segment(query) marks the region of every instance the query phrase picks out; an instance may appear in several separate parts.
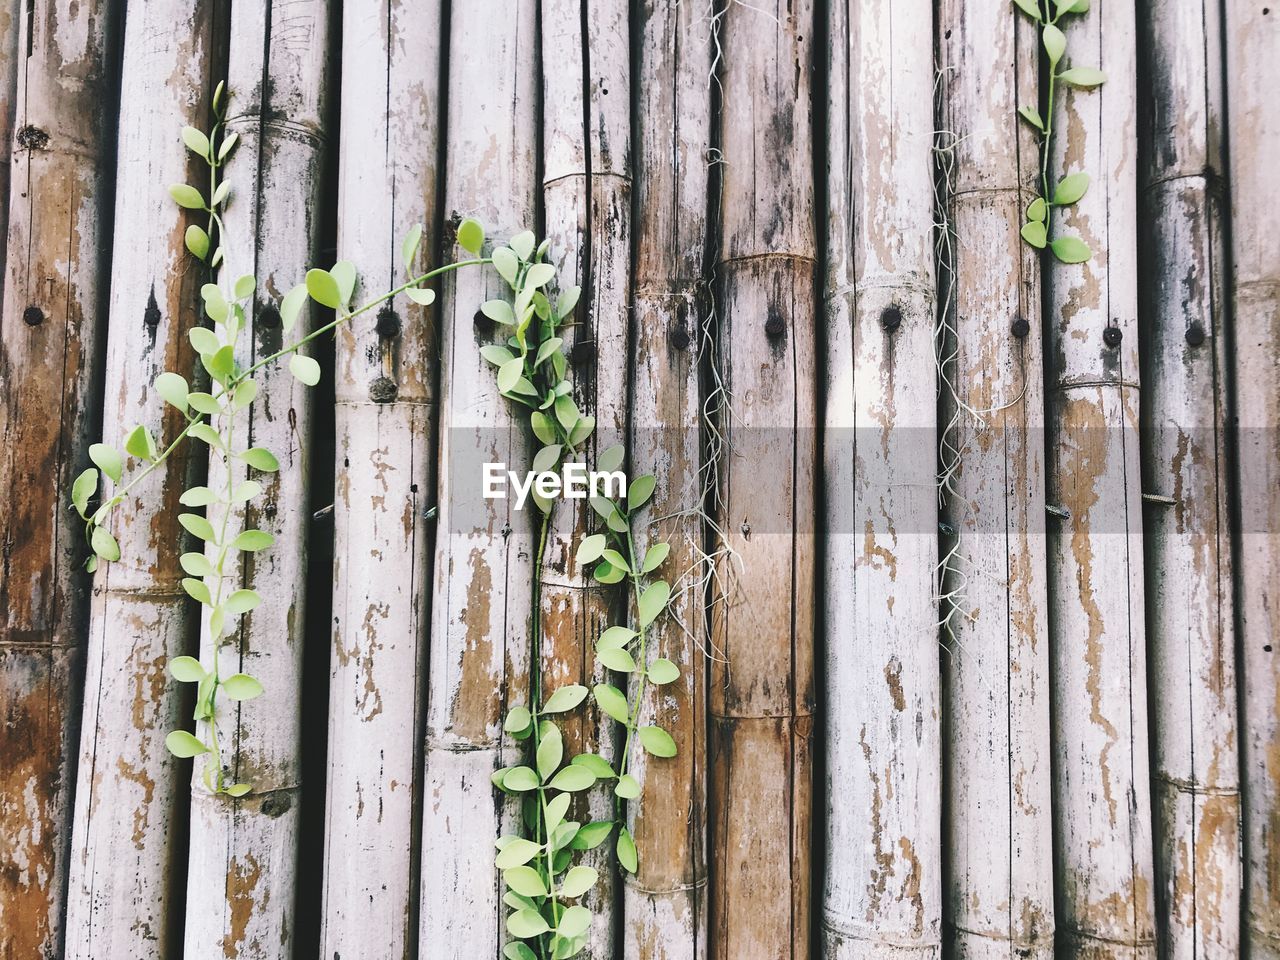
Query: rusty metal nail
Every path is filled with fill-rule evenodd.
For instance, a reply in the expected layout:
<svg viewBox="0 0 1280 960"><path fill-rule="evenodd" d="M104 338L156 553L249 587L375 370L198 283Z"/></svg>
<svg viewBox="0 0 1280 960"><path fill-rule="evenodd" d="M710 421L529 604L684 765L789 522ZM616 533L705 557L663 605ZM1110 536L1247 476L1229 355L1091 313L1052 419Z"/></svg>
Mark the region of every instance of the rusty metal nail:
<svg viewBox="0 0 1280 960"><path fill-rule="evenodd" d="M690 341L690 336L683 326L679 326L672 329L669 335L669 342L674 349L683 351L688 348Z"/></svg>
<svg viewBox="0 0 1280 960"><path fill-rule="evenodd" d="M1011 326L1011 332L1013 336L1020 339L1025 338L1028 334L1030 329L1028 321L1019 315L1013 322Z"/></svg>
<svg viewBox="0 0 1280 960"><path fill-rule="evenodd" d="M1200 322L1193 322L1187 330L1185 335L1187 343L1193 347L1197 347L1203 344L1206 338L1206 334L1204 328Z"/></svg>
<svg viewBox="0 0 1280 960"><path fill-rule="evenodd" d="M257 326L263 329L274 329L281 326L281 319L278 307L274 304L266 304L258 311L257 318Z"/></svg>
<svg viewBox="0 0 1280 960"><path fill-rule="evenodd" d="M1103 337L1105 345L1110 348L1115 348L1121 343L1123 336L1122 332L1119 327L1109 326L1104 330Z"/></svg>
<svg viewBox="0 0 1280 960"><path fill-rule="evenodd" d="M375 328L378 336L383 339L390 339L399 335L401 331L401 321L399 316L390 304L386 304L378 311Z"/></svg>
<svg viewBox="0 0 1280 960"><path fill-rule="evenodd" d="M784 334L786 325L784 320L780 313L771 310L765 325L765 331L768 338L772 340L777 340Z"/></svg>
<svg viewBox="0 0 1280 960"><path fill-rule="evenodd" d="M395 381L385 376L379 376L370 383L369 390L370 400L376 403L388 403L395 400L398 390Z"/></svg>
<svg viewBox="0 0 1280 960"><path fill-rule="evenodd" d="M26 324L30 326L38 326L43 322L44 318L43 312L38 306L30 305L23 311L23 319Z"/></svg>
<svg viewBox="0 0 1280 960"><path fill-rule="evenodd" d="M881 325L887 332L892 333L901 325L903 318L901 309L898 305L893 304L883 310L881 314L880 321Z"/></svg>

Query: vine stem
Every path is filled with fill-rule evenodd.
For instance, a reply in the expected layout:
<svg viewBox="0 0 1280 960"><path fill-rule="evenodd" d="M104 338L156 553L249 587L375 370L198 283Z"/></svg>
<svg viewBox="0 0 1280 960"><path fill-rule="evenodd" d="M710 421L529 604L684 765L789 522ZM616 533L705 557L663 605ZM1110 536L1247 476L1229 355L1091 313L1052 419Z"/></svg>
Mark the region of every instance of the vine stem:
<svg viewBox="0 0 1280 960"><path fill-rule="evenodd" d="M639 709L647 683L647 651L648 625L641 625L639 632L639 654L638 665L640 677L635 694L635 698L628 711L627 732L618 772L619 781L626 775L633 737L638 725ZM628 522L627 538L628 556L631 575L632 589L638 604L642 589L633 533ZM625 801L620 797L616 797L615 808L615 816L621 826Z"/></svg>

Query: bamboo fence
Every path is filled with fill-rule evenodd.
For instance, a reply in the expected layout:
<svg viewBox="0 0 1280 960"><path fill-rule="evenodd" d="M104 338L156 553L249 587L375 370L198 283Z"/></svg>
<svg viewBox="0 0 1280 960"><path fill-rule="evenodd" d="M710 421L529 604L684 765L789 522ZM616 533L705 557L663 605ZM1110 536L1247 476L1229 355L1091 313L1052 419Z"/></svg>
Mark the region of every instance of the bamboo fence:
<svg viewBox="0 0 1280 960"><path fill-rule="evenodd" d="M237 146L225 240L228 272L259 275L242 365L281 348L280 299L311 266L354 261L359 301L401 282L400 238L423 223L417 266L453 258L458 223L475 216L495 242L532 229L582 300L565 335L578 407L597 419L586 457L623 444L629 471L657 477L638 544L669 540L673 604L649 640L681 677L643 692L640 717L673 733L676 758L635 757L642 794L626 810L641 856L632 874L605 843L582 860L599 870L585 952L592 960L1280 959L1280 538L1269 526L1280 513L1280 232L1269 215L1279 143L1280 11L1258 0L1096 0L1061 21L1073 63L1107 72L1097 89L1057 88L1049 171L1089 171L1089 191L1053 220L1092 246L1088 263L1063 264L1018 236L1043 173L1034 133L1016 110L1044 100L1049 80L1036 25L1005 0L0 0L0 924L0 960L498 960L508 939L493 841L520 817L489 776L521 760L502 723L535 666L549 685L616 683L592 652L602 629L633 615L620 591L591 579L575 549L599 521L584 500L558 510L542 554L529 514L481 495L480 463L527 464L529 441L477 348L495 335L478 305L504 289L491 269L447 274L431 307L397 298L321 343L322 385L306 390L282 368L262 370L248 429L282 461L250 521L276 538L234 574L269 600L240 624L230 655L270 691L219 716L225 762L248 796L215 796L162 742L194 706L166 667L212 643L181 583L178 555L199 547L176 520L181 490L227 468L195 446L147 479L110 523L126 559L91 573L69 490L96 436L117 445L135 423L170 438L184 422L148 388L164 369L192 374L202 278L183 247L188 223L165 189L205 174L177 136L184 123L207 128L215 86L226 80ZM591 708L564 720L569 746L613 757L623 748L615 725ZM573 820L611 818L608 793L577 800Z"/></svg>

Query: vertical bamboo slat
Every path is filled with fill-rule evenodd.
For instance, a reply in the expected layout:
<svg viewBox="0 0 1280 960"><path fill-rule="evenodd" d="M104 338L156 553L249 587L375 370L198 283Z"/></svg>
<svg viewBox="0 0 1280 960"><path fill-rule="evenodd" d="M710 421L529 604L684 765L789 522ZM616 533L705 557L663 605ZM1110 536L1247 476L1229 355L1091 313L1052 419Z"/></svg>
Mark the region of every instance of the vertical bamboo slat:
<svg viewBox="0 0 1280 960"><path fill-rule="evenodd" d="M1229 373L1233 382L1237 456L1236 497L1240 529L1236 575L1240 659L1242 766L1245 816L1243 834L1245 880L1244 953L1253 960L1280 959L1280 549L1275 518L1280 517L1280 236L1270 212L1275 196L1275 158L1280 149L1280 122L1273 102L1280 83L1280 8L1242 0L1225 0L1226 63L1231 202L1232 328L1234 332Z"/></svg>
<svg viewBox="0 0 1280 960"><path fill-rule="evenodd" d="M80 521L68 508L71 481L87 464L86 452L99 412L100 356L109 259L111 119L115 104L114 5L104 1L71 5L35 0L23 4L17 33L24 58L18 72L0 352L0 638L0 834L5 840L4 868L0 872L0 954L5 960L61 954L79 701L78 682L90 580L80 567L87 554Z"/></svg>
<svg viewBox="0 0 1280 960"><path fill-rule="evenodd" d="M305 588L309 515L308 476L311 393L282 364L265 366L255 377L259 386L256 403L241 419L253 444L267 447L280 459L280 472L258 475L264 496L231 521L273 534L276 543L260 555L242 554L240 581L263 596L262 607L242 619L236 636L222 651L223 676L240 669L261 679L266 695L240 706L221 700L218 737L233 781L251 783L254 791L239 801L207 792L198 771L194 779L185 938L187 956L205 956L216 950L240 960L288 956L292 948L300 797L299 756L302 649L306 617ZM228 172L234 191L226 215L224 280L253 272L259 279L252 320L238 347L237 363L244 367L284 346L275 304L316 261L322 200L330 7L325 0L235 6L232 12L228 77L231 98L228 126L242 137ZM222 462L213 458L210 483L221 485ZM206 627L202 658L211 663L212 652ZM308 330L310 318L305 310L297 329Z"/></svg>
<svg viewBox="0 0 1280 960"><path fill-rule="evenodd" d="M565 330L565 343L573 362L574 397L579 409L596 418L595 432L582 448L588 465L600 452L626 439L631 241L630 60L627 2L620 0L549 0L541 5L542 61L553 66L543 70L543 198L546 235L552 242L550 257L558 265L560 289L577 283L583 290L575 325ZM621 621L620 588L597 584L574 557L579 542L600 523L586 500L564 500L555 508L542 565L543 681L546 691L574 682L590 686L610 679L594 655L594 641L607 626ZM618 891L611 843L582 854L580 862L598 869L599 881L581 900L594 914L584 957L607 959L613 955ZM614 757L616 724L602 712L593 708L562 720L568 749ZM607 787L577 800L576 821L612 819L615 801Z"/></svg>
<svg viewBox="0 0 1280 960"><path fill-rule="evenodd" d="M1228 496L1226 299L1223 192L1221 10L1218 3L1157 0L1141 7L1140 34L1145 89L1153 91L1143 118L1143 224L1150 225L1141 269L1142 455L1144 490L1176 501L1147 505L1144 527L1152 712L1152 746L1157 924L1161 957L1232 958L1239 956L1241 872L1239 848L1240 812L1232 552Z"/></svg>
<svg viewBox="0 0 1280 960"><path fill-rule="evenodd" d="M421 799L420 753L431 584L429 524L426 514L434 486L436 335L434 310L401 298L341 329L336 345L336 478L333 631L329 709L328 784L321 956L407 960L416 956L418 860L416 841ZM369 0L344 5L338 240L340 255L356 263L361 277L354 300L362 301L404 281L400 242L413 224L426 225L414 272L428 268L437 247L437 157L439 142L441 5L410 0Z"/></svg>
<svg viewBox="0 0 1280 960"><path fill-rule="evenodd" d="M653 761L640 749L631 761L644 793L630 805L631 825L640 853L637 873L625 882L623 948L626 960L697 960L707 953L706 850L706 633L703 608L704 591L697 566L704 532L696 509L702 502L701 478L699 362L707 297L705 287L711 113L709 28L694 4L649 0L638 9L635 111L636 235L633 282L634 339L630 455L633 472L654 472L657 484L650 516L659 519L655 534L672 545L664 571L674 588L670 618L650 628L655 653L680 665L680 680L649 692L643 704L644 721L667 728L680 748L676 758Z"/></svg>
<svg viewBox="0 0 1280 960"><path fill-rule="evenodd" d="M508 704L527 703L528 631L531 603L529 572L533 559L529 512L515 513L512 499L480 500L482 463L505 462L514 470L529 462L528 442L509 402L499 395L492 369L479 355L478 346L495 341L496 331L476 313L482 301L510 294L494 271L473 269L456 274L443 284L438 503L425 753L419 958L495 958L507 936L492 842L501 832L517 832L514 806L503 801L489 780L495 768L520 764L522 745L502 737L501 724ZM536 167L536 4L476 0L451 7L448 61L444 217L475 215L497 241L533 226Z"/></svg>
<svg viewBox="0 0 1280 960"><path fill-rule="evenodd" d="M12 162L14 122L18 90L19 38L21 19L19 0L5 0L0 6L0 264L5 261L7 246L8 214L10 198L10 170ZM4 271L0 269L0 296L3 292Z"/></svg>
<svg viewBox="0 0 1280 960"><path fill-rule="evenodd" d="M957 958L1033 957L1052 960L1054 940L1046 562L1044 537L1043 361L1040 337L1039 258L1018 234L1039 170L1035 139L1015 111L1037 99L1036 31L1014 7L976 0L944 0L936 27L943 87L942 128L954 137L954 176L949 195L951 285L946 318L954 339L953 394L943 387L944 447L955 450L944 519L955 532L953 570L943 589L957 591L944 642L946 787L946 918Z"/></svg>
<svg viewBox="0 0 1280 960"><path fill-rule="evenodd" d="M731 407L719 424L732 446L722 464L716 519L742 564L724 563L723 577L736 579L736 589L713 607L712 645L724 658L711 661L710 751L713 803L710 945L711 957L807 957L809 948L812 786L814 537L815 341L816 243L811 94L815 16L811 2L731 4L722 11L721 234L718 266L719 362Z"/></svg>
<svg viewBox="0 0 1280 960"><path fill-rule="evenodd" d="M177 949L182 908L178 900L187 796L186 767L167 752L164 735L189 723L190 695L167 674L170 658L195 652L198 622L181 584L180 556L187 538L177 520L181 492L193 482L203 448L186 445L114 512L110 529L120 545L121 561L103 566L97 576L88 629L84 707L76 794L67 924L67 957L168 955ZM188 222L205 226L203 213L184 218L168 198L167 187L175 182L204 185L209 168L186 149L178 134L183 124L208 129L218 41L214 4L205 0L175 0L132 7L125 25L116 178L115 254L110 285L103 440L120 449L128 432L140 422L163 447L186 423L178 409L162 403L149 387L166 369L192 377L194 357L186 332L200 322L198 290L206 275L185 249L183 234Z"/></svg>
<svg viewBox="0 0 1280 960"><path fill-rule="evenodd" d="M1136 117L1134 12L1132 4L1100 0L1083 16L1065 22L1071 64L1100 67L1109 78L1101 88L1079 91L1060 84L1051 169L1059 175L1084 170L1094 181L1082 200L1054 216L1056 231L1077 234L1093 251L1093 259L1079 266L1050 262L1045 274L1049 441L1048 503L1070 515L1048 518L1050 627L1053 698L1057 920L1063 957L1133 958L1154 956L1152 840L1149 780L1138 436L1138 334L1136 320Z"/></svg>
<svg viewBox="0 0 1280 960"><path fill-rule="evenodd" d="M828 536L824 589L827 632L827 870L822 922L824 955L831 958L938 957L941 936L940 683L933 573L937 558L935 475L936 400L933 343L935 295L932 237L932 5L924 0L892 3L838 3L830 30L829 171L825 481Z"/></svg>

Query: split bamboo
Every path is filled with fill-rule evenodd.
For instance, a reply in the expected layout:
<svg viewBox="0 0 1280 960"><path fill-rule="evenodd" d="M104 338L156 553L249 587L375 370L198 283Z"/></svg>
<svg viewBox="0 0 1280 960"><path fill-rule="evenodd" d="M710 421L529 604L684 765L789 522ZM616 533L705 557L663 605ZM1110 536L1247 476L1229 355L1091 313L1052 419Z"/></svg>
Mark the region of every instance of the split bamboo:
<svg viewBox="0 0 1280 960"><path fill-rule="evenodd" d="M711 957L808 957L811 885L814 671L815 362L816 224L811 90L815 21L812 2L730 4L718 14L722 93L719 137L723 163L718 281L718 369L727 390L727 406L718 424L731 446L718 466L720 489L713 516L735 556L721 564L721 583L732 585L714 602L710 636L719 658L711 660L709 746L713 801L709 945Z"/></svg>
<svg viewBox="0 0 1280 960"><path fill-rule="evenodd" d="M1104 0L1093 4L1087 15L1064 21L1070 64L1100 67L1109 78L1099 89L1080 90L1058 83L1050 170L1060 175L1084 170L1094 181L1079 203L1054 213L1054 232L1076 234L1093 250L1092 260L1078 266L1046 260L1046 354L1049 436L1048 504L1058 515L1048 517L1049 619L1053 683L1055 868L1060 954L1068 958L1145 958L1154 956L1152 837L1149 771L1138 435L1138 389L1135 29L1133 4Z"/></svg>
<svg viewBox="0 0 1280 960"><path fill-rule="evenodd" d="M493 841L499 834L519 832L517 803L504 801L489 780L495 768L520 764L524 746L501 733L507 707L528 701L530 572L535 562L531 511L515 512L513 499L480 499L482 463L506 463L514 470L529 462L529 444L515 410L498 392L492 368L479 355L478 346L502 336L477 311L482 301L510 294L494 271L474 269L452 274L444 283L439 311L442 328L438 505L426 723L419 954L421 959L497 957L507 937ZM497 243L534 226L537 155L537 5L475 0L452 6L449 25L444 217L477 216Z"/></svg>
<svg viewBox="0 0 1280 960"><path fill-rule="evenodd" d="M629 806L630 826L641 853L636 874L624 884L623 952L626 960L695 960L707 954L706 777L706 627L704 613L702 486L700 363L707 307L707 226L710 171L712 50L709 25L695 4L648 0L638 10L635 108L635 233L630 457L633 472L652 472L658 480L650 512L654 537L672 544L663 572L673 587L669 618L649 628L654 654L680 665L681 677L671 685L649 689L642 703L643 721L670 731L680 751L674 759L654 760L637 750L630 763L644 790Z"/></svg>
<svg viewBox="0 0 1280 960"><path fill-rule="evenodd" d="M583 446L583 460L590 464L600 452L626 440L631 234L630 68L628 3L618 0L549 0L541 4L542 63L555 65L543 71L543 204L546 233L561 289L576 284L583 289L574 324L565 331L565 347L572 360L575 403L597 420L594 433ZM605 628L625 620L625 607L620 602L626 586L600 585L574 557L579 542L600 523L586 500L564 500L555 507L541 568L542 652L543 685L548 692L571 682L590 686L611 679L594 657L594 642ZM584 958L612 958L620 896L612 843L582 854L581 862L598 870L599 880L580 902L593 912ZM563 720L567 749L615 758L617 723L594 707ZM573 819L582 822L613 819L615 801L608 788L579 796Z"/></svg>
<svg viewBox="0 0 1280 960"><path fill-rule="evenodd" d="M328 754L328 785L321 957L409 960L416 955L419 859L416 840L421 814L421 751L431 576L430 523L426 516L435 480L436 311L399 297L377 313L339 330L336 351L336 420L335 545ZM425 225L414 273L427 269L437 248L437 165L440 128L441 8L438 2L368 0L344 5L338 240L340 256L355 262L361 277L354 300L361 302L404 281L400 242L414 224Z"/></svg>
<svg viewBox="0 0 1280 960"><path fill-rule="evenodd" d="M869 4L854 0L837 5L830 33L825 474L827 539L824 588L827 635L827 869L822 921L824 955L830 958L937 957L941 941L941 820L940 676L934 570L937 562L936 445L932 152L933 6L925 1Z"/></svg>
<svg viewBox="0 0 1280 960"><path fill-rule="evenodd" d="M1234 958L1240 955L1241 862L1239 849L1240 807L1232 554L1233 538L1228 518L1226 332L1221 11L1217 1L1156 0L1139 8L1143 88L1152 91L1142 115L1142 217L1150 232L1142 246L1140 316L1142 379L1141 430L1144 491L1173 501L1147 502L1144 517L1147 613L1152 712L1152 777L1159 954L1171 958Z"/></svg>
<svg viewBox="0 0 1280 960"><path fill-rule="evenodd" d="M0 955L7 959L61 955L79 709L79 682L90 582L82 568L87 552L79 518L68 508L71 482L88 464L86 453L98 418L109 255L112 185L109 175L116 87L116 5L102 0L69 5L47 0L23 2L16 36L25 53L16 88L0 361L0 633L0 833L5 839L4 869L0 869Z"/></svg>
<svg viewBox="0 0 1280 960"><path fill-rule="evenodd" d="M88 627L84 708L75 796L66 957L167 956L177 951L181 916L180 885L188 792L187 767L167 753L163 739L169 731L190 724L190 695L167 674L170 658L193 653L198 641L196 613L182 588L178 557L190 545L178 521L180 493L204 474L203 449L185 445L114 512L110 528L121 548L121 561L103 565L97 575ZM183 217L166 192L171 183L204 184L208 165L187 150L179 136L183 124L208 129L220 39L214 3L209 0L170 0L131 7L125 23L116 173L115 255L110 284L107 342L103 440L119 449L132 427L141 423L162 447L185 425L185 416L146 388L166 369L191 377L195 358L186 333L200 322L198 290L206 277L185 248L183 235L188 223L205 223L202 212Z"/></svg>
<svg viewBox="0 0 1280 960"><path fill-rule="evenodd" d="M305 589L309 515L308 481L311 393L281 365L267 365L257 375L257 401L241 418L254 445L268 447L280 460L280 472L257 475L265 490L261 500L231 518L232 527L259 528L275 536L274 546L260 555L242 554L239 583L263 596L261 608L244 617L222 656L223 676L239 670L260 678L266 693L239 706L222 699L217 733L232 781L252 783L252 792L240 800L209 793L197 769L193 784L185 953L194 958L218 949L240 960L289 956L292 946L298 854L301 669L306 613ZM259 6L238 4L232 11L227 84L231 92L228 128L241 136L227 174L234 190L226 215L224 282L250 272L259 278L252 318L238 348L237 363L244 367L284 346L275 303L317 262L328 86L330 6L327 0L279 1ZM210 463L210 484L221 485L222 461L215 456ZM211 662L212 650L206 624L202 647L204 662ZM307 330L315 312L305 308L297 329Z"/></svg>
<svg viewBox="0 0 1280 960"><path fill-rule="evenodd" d="M21 20L19 0L5 0L0 6L0 264L6 257L10 177L10 170L12 162L13 132L18 89L19 35ZM4 271L0 269L0 296L3 292Z"/></svg>
<svg viewBox="0 0 1280 960"><path fill-rule="evenodd" d="M951 171L939 283L945 284L941 445L944 475L944 520L952 532L944 541L944 694L946 922L957 958L1029 957L1052 960L1054 936L1046 562L1044 536L1044 397L1041 340L1040 274L1036 252L1019 237L1024 210L1035 194L1040 165L1031 128L1018 118L1017 107L1037 100L1036 30L1014 7L975 0L943 0L936 28L942 86L941 145Z"/></svg>
<svg viewBox="0 0 1280 960"><path fill-rule="evenodd" d="M1280 149L1280 122L1273 103L1280 80L1280 8L1242 0L1225 0L1225 33L1231 203L1232 342L1228 372L1233 384L1237 470L1234 487L1239 528L1236 571L1244 808L1243 848L1245 881L1243 953L1253 960L1280 960L1280 549L1276 525L1280 512L1280 236L1268 211L1275 199L1275 158Z"/></svg>

